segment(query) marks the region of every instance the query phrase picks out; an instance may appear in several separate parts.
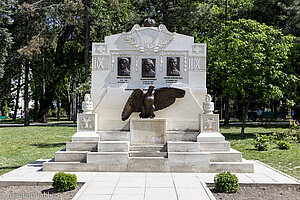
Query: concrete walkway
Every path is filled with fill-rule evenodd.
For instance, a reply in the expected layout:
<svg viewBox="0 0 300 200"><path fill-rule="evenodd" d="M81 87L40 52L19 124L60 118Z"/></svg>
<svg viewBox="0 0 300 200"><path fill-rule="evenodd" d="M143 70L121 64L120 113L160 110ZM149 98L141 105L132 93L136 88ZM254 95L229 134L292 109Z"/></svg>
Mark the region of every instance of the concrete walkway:
<svg viewBox="0 0 300 200"><path fill-rule="evenodd" d="M209 200L215 199L210 191L207 187L207 184L212 184L215 173L148 173L100 172L72 172L77 175L78 181L85 183L73 199L78 200L91 200L96 199L107 200L105 199L114 200L159 200L164 199L173 200L192 200L194 199ZM0 176L0 186L19 185L36 185L51 184L55 172L46 172L42 171L42 163L47 160L40 160L22 167ZM296 184L300 186L300 181L270 167L258 161L255 161L255 173L236 173L240 184Z"/></svg>

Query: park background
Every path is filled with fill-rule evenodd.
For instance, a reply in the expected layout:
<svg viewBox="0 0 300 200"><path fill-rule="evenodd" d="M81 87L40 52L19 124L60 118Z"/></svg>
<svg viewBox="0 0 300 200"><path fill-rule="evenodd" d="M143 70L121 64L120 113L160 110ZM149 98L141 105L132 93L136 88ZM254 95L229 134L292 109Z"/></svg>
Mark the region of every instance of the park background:
<svg viewBox="0 0 300 200"><path fill-rule="evenodd" d="M91 42L104 42L104 37L130 30L134 24L141 24L149 16L155 19L157 25L165 24L169 31L194 36L195 42L207 43L207 91L212 95L216 110L224 124L221 131L234 148L242 152L245 159L258 159L299 179L300 167L299 129L291 117L299 120L299 62L300 47L299 43L300 5L299 0L201 0L197 1L189 0L156 1L152 0L113 0L109 1L99 0L29 1L1 0L0 6L0 107L2 124L14 124L23 123L25 127L0 127L1 150L0 159L1 174L40 158L51 158L57 150L61 149L76 131L74 126L27 126L36 122L45 123L57 120L55 124L65 122L76 121L76 114L80 112L84 94L90 92L91 50ZM284 133L285 138L292 146L287 150L279 150L274 142L269 142L269 151L257 151L254 147L255 134L272 135L277 132ZM259 121L247 126L246 122L258 107L265 112L265 119L249 119ZM273 124L268 121L288 122L288 124L283 123ZM231 125L236 121L242 121L241 125Z"/></svg>

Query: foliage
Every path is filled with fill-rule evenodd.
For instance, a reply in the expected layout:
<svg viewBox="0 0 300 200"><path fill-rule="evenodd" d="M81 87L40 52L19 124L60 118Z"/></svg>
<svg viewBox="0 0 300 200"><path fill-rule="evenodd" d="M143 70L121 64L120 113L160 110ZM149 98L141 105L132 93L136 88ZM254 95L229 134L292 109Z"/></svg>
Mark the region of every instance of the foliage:
<svg viewBox="0 0 300 200"><path fill-rule="evenodd" d="M53 182L52 186L59 192L63 192L73 190L77 187L77 178L75 174L67 174L63 172L59 172L55 174L53 178Z"/></svg>
<svg viewBox="0 0 300 200"><path fill-rule="evenodd" d="M282 140L280 141L278 141L277 144L278 148L281 149L289 149L291 145L286 141Z"/></svg>
<svg viewBox="0 0 300 200"><path fill-rule="evenodd" d="M225 171L218 174L214 177L215 188L217 192L222 192L233 193L238 191L239 190L238 177L237 179L236 175L233 174L232 175L230 171L226 172Z"/></svg>
<svg viewBox="0 0 300 200"><path fill-rule="evenodd" d="M270 138L271 137L267 135L263 135L257 134L255 139L255 143L254 144L256 149L260 151L267 151L269 147Z"/></svg>

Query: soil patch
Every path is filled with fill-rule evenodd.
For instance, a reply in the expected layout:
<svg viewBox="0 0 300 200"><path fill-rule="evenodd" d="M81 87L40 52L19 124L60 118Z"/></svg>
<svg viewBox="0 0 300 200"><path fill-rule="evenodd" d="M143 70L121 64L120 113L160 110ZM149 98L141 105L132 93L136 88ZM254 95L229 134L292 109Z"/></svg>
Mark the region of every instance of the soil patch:
<svg viewBox="0 0 300 200"><path fill-rule="evenodd" d="M249 186L241 186L239 187L239 191L235 193L219 193L215 191L213 187L209 187L213 194L216 199L217 200L275 200L279 199L292 200L300 199L300 184L299 186L291 185L267 185L263 186L259 185L253 185Z"/></svg>
<svg viewBox="0 0 300 200"><path fill-rule="evenodd" d="M18 200L25 199L41 199L62 200L71 200L76 194L83 185L84 184L78 184L75 190L64 192L58 192L51 186L53 185L32 186L14 186L0 187L0 199Z"/></svg>

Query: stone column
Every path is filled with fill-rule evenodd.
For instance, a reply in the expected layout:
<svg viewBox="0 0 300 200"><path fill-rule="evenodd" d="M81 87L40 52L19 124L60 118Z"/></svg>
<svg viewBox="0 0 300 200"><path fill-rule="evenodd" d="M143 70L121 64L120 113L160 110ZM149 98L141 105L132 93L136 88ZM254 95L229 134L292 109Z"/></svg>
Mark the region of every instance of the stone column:
<svg viewBox="0 0 300 200"><path fill-rule="evenodd" d="M200 133L197 138L198 143L199 142L221 142L225 140L224 136L220 133L219 132L219 115L217 114L213 114L214 107L214 103L212 102L211 101L211 96L207 93L203 107L204 113L199 115L199 129Z"/></svg>
<svg viewBox="0 0 300 200"><path fill-rule="evenodd" d="M77 133L72 137L72 141L99 141L100 137L96 132L97 132L97 125L98 115L99 114L91 112L93 111L93 101L92 103L90 94L86 94L84 100L82 104L83 109L83 113L77 115Z"/></svg>

